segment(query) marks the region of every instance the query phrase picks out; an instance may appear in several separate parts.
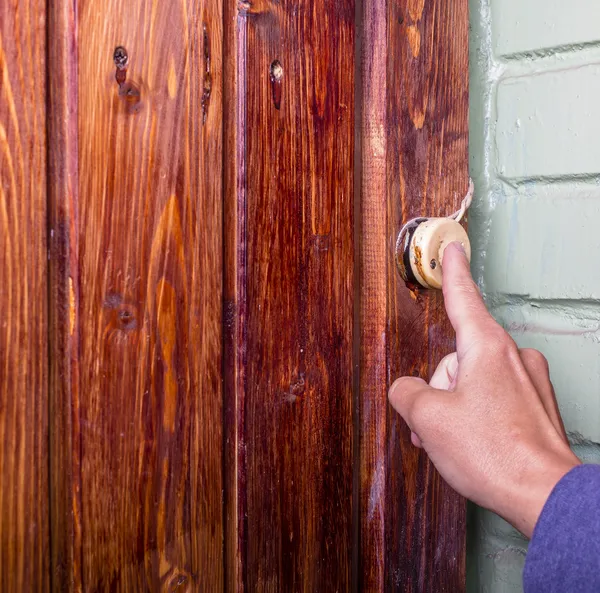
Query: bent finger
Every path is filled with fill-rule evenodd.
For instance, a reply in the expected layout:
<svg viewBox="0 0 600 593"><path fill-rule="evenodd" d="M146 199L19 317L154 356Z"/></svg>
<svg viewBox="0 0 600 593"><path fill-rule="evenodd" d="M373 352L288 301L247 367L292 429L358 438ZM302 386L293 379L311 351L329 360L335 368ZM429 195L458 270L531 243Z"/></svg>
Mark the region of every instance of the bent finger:
<svg viewBox="0 0 600 593"><path fill-rule="evenodd" d="M549 369L547 361L543 355L538 351L533 349L521 349L519 352L520 357L535 388L553 425L561 437L568 443L568 439L565 427L560 412L554 389L549 374Z"/></svg>
<svg viewBox="0 0 600 593"><path fill-rule="evenodd" d="M418 448L423 448L422 442L419 436L415 433L411 431L411 441L414 446Z"/></svg>
<svg viewBox="0 0 600 593"><path fill-rule="evenodd" d="M442 359L431 378L429 386L437 389L449 391L454 389L458 372L458 358L456 352L448 355Z"/></svg>

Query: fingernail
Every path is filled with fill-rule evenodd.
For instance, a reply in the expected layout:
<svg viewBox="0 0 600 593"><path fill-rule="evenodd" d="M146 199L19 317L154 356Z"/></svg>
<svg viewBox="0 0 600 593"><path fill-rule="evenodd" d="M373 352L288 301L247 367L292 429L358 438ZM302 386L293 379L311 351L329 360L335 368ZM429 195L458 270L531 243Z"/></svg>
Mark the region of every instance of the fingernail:
<svg viewBox="0 0 600 593"><path fill-rule="evenodd" d="M466 252L464 247L462 243L458 242L453 242L452 245L454 245L456 249L462 253L464 255L466 255Z"/></svg>
<svg viewBox="0 0 600 593"><path fill-rule="evenodd" d="M457 356L452 356L448 362L447 369L447 374L448 378L451 382L455 380L457 375L459 366Z"/></svg>

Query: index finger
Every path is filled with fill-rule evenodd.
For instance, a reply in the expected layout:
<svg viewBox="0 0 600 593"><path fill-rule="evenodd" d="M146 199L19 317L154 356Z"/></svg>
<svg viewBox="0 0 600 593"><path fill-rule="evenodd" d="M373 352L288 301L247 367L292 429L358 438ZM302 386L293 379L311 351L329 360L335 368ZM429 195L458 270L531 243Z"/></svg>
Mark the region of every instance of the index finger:
<svg viewBox="0 0 600 593"><path fill-rule="evenodd" d="M459 355L467 349L471 343L481 339L492 327L497 325L487 309L477 286L472 278L469 262L462 246L458 243L452 243L446 248L443 258L443 291L446 310L450 321L456 333L457 345L457 351Z"/></svg>

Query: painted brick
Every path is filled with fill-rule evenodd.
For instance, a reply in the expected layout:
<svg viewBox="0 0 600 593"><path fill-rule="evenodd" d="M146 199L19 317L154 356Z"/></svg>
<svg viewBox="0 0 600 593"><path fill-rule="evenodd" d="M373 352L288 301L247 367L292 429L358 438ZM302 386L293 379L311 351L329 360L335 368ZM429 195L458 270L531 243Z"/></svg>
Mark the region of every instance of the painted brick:
<svg viewBox="0 0 600 593"><path fill-rule="evenodd" d="M595 64L567 70L555 71L529 76L508 78L500 82L497 92L497 123L496 132L497 166L500 176L506 179L522 179L542 177L556 178L560 177L596 175L600 174L600 111L597 106L600 93L600 64Z"/></svg>
<svg viewBox="0 0 600 593"><path fill-rule="evenodd" d="M521 576L525 562L528 540L503 519L489 511L481 508L472 508L470 512L470 527L467 540L468 546L472 548L467 574L467 590L473 593L522 593Z"/></svg>
<svg viewBox="0 0 600 593"><path fill-rule="evenodd" d="M579 185L546 188L538 186L522 188L499 204L491 214L489 242L484 268L484 282L486 291L533 297L537 299L600 299L600 188L584 189Z"/></svg>
<svg viewBox="0 0 600 593"><path fill-rule="evenodd" d="M597 24L600 20L600 1L592 0L491 0L494 47L497 54L506 55L573 45L579 45L592 43L600 39L600 30Z"/></svg>
<svg viewBox="0 0 600 593"><path fill-rule="evenodd" d="M538 348L548 357L559 404L576 453L585 462L600 463L600 424L600 185L600 110L597 105L600 94L599 26L600 0L469 0L471 15L471 165L479 193L469 226L474 254L474 272L485 289L493 314L507 327L520 346ZM469 593L522 593L522 572L527 545L511 527L488 511L470 506L467 573Z"/></svg>
<svg viewBox="0 0 600 593"><path fill-rule="evenodd" d="M508 329L520 348L534 348L542 352L549 361L551 375L560 409L567 431L578 433L582 438L600 443L600 307L596 308L597 319L584 319L581 311L558 306L553 310L539 308L531 306L522 306L514 307L506 306L494 312L495 317Z"/></svg>
<svg viewBox="0 0 600 593"><path fill-rule="evenodd" d="M584 437L570 437L572 448L576 455L584 463L600 465L600 444L583 438Z"/></svg>

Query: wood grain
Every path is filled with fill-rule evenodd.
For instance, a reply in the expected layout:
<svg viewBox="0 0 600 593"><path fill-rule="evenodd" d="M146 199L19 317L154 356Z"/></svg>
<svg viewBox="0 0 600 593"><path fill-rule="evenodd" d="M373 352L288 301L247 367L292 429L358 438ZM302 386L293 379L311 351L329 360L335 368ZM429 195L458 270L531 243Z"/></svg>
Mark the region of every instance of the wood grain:
<svg viewBox="0 0 600 593"><path fill-rule="evenodd" d="M246 44L248 20L245 13L240 11L237 3L227 1L224 5L223 55L224 75L223 80L224 110L223 133L224 153L223 174L224 264L223 269L224 325L224 359L223 372L224 406L224 509L225 531L224 545L225 561L225 592L230 593L243 593L245 584L246 548L245 542L247 530L246 523L245 421L246 333L246 292L247 248L246 230L247 210L245 185L246 167L245 161L246 113L244 97L246 90Z"/></svg>
<svg viewBox="0 0 600 593"><path fill-rule="evenodd" d="M244 538L239 541L233 528L227 534L239 549L227 561L242 562L230 590L261 591L345 591L350 589L352 532L353 159L354 69L354 4L351 0L333 1L265 2L241 2L235 33L237 41L235 92L237 132L229 140L238 146L238 170L226 186L235 194L237 225L228 216L226 232L236 238L228 253L237 257L227 268L229 286L238 285L238 299L229 303L238 367L228 372L230 408L236 415L230 431L238 477L237 518L243 517Z"/></svg>
<svg viewBox="0 0 600 593"><path fill-rule="evenodd" d="M39 0L0 3L0 307L2 314L0 331L0 590L9 592L49 591L48 419L47 282L46 219L45 46L46 3Z"/></svg>
<svg viewBox="0 0 600 593"><path fill-rule="evenodd" d="M48 2L48 31L53 33L47 37L48 73L47 105L48 152L48 217L50 229L49 248L49 366L50 459L51 587L53 591L82 591L81 568L81 495L79 403L79 371L78 348L79 330L78 209L77 49L75 4L66 2Z"/></svg>
<svg viewBox="0 0 600 593"><path fill-rule="evenodd" d="M440 292L409 292L395 269L392 246L402 222L418 215L446 215L456 208L468 185L468 9L466 0L446 2L439 0L371 0L364 5L364 34L361 137L362 141L361 251L361 374L359 399L361 491L360 569L361 591L450 592L465 590L465 503L443 482L423 453L411 446L408 428L385 402L385 393L393 380L402 375L430 376L441 357L454 349L453 334L446 317Z"/></svg>
<svg viewBox="0 0 600 593"><path fill-rule="evenodd" d="M359 542L357 575L359 591L376 592L385 590L385 534L387 451L388 382L387 361L388 329L387 262L390 243L387 226L387 207L388 195L386 189L387 152L386 107L387 77L387 45L386 2L379 0L366 0L362 6L361 82L360 121L360 240L358 254L360 260L359 291L359 326L360 330L359 391L357 395L359 447L358 467L354 470L359 472Z"/></svg>
<svg viewBox="0 0 600 593"><path fill-rule="evenodd" d="M221 355L222 225L222 5L216 0L161 3L142 0L127 2L112 0L106 3L79 2L77 25L77 197L78 284L74 290L74 332L77 342L79 375L66 378L77 383L78 398L73 397L72 441L80 444L80 463L72 463L72 474L78 474L81 502L81 580L84 591L219 591L223 586L222 436ZM117 46L124 47L126 67L117 71L112 56Z"/></svg>
<svg viewBox="0 0 600 593"><path fill-rule="evenodd" d="M423 453L411 447L408 429L387 404L387 388L398 375L430 376L441 357L455 346L439 293L408 291L395 269L392 245L402 222L418 214L443 215L454 210L467 186L468 17L466 0L364 0L357 22L355 0L258 0L221 3L217 0L70 2L26 1L0 6L0 303L5 313L0 339L0 583L1 591L368 591L453 592L464 590L464 502L441 480ZM112 55L122 45L117 69Z"/></svg>

